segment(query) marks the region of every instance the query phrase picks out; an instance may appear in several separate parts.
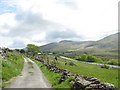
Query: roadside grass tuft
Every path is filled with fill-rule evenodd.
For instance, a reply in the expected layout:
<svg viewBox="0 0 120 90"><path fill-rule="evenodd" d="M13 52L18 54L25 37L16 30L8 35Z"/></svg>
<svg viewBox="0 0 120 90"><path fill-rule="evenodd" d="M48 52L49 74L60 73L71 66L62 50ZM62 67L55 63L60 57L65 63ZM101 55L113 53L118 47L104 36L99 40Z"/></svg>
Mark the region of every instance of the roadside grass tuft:
<svg viewBox="0 0 120 90"><path fill-rule="evenodd" d="M30 73L32 75L35 73L33 72L27 72Z"/></svg>
<svg viewBox="0 0 120 90"><path fill-rule="evenodd" d="M33 65L33 63L29 61L29 63L28 61L29 67L27 68L34 68Z"/></svg>
<svg viewBox="0 0 120 90"><path fill-rule="evenodd" d="M33 65L33 63L29 61L28 62L29 65Z"/></svg>
<svg viewBox="0 0 120 90"><path fill-rule="evenodd" d="M10 80L9 82L3 83L0 85L0 88L3 88L11 84Z"/></svg>

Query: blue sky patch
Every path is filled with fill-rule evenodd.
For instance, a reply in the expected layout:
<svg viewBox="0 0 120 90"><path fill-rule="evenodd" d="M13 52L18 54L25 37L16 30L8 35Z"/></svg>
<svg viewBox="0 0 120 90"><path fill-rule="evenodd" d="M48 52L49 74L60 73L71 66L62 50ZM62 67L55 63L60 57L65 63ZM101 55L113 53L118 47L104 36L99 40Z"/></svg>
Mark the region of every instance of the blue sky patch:
<svg viewBox="0 0 120 90"><path fill-rule="evenodd" d="M0 2L0 14L9 13L17 12L16 11L16 6L10 6L4 2Z"/></svg>

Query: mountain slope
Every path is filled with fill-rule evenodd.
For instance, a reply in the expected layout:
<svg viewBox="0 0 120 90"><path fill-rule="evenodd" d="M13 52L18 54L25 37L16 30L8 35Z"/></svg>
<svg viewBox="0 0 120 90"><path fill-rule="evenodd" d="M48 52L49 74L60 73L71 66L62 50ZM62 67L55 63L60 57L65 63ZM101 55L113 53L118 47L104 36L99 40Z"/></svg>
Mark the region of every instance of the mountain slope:
<svg viewBox="0 0 120 90"><path fill-rule="evenodd" d="M96 55L111 55L116 56L118 52L118 34L120 34L120 33L115 33L117 34L113 34L106 37L100 40L96 41L78 41L80 42L76 41L69 41L67 40L61 41L57 43L52 43L42 46L41 45L41 49L44 51L57 52L72 52L70 51L75 52L84 53L88 53Z"/></svg>
<svg viewBox="0 0 120 90"><path fill-rule="evenodd" d="M110 47L112 48L116 48L118 45L118 34L120 33L115 33L117 34L113 34L104 38L93 43L85 47L96 46L100 48L110 48Z"/></svg>
<svg viewBox="0 0 120 90"><path fill-rule="evenodd" d="M117 57L118 53L118 36L120 33L115 33L117 34L113 34L106 37L93 43L89 44L85 46L84 51L85 51L92 54L102 56L112 56Z"/></svg>
<svg viewBox="0 0 120 90"><path fill-rule="evenodd" d="M93 42L94 41L83 41L79 42L75 41L64 40L62 41L61 41L57 43L52 43L42 46L41 45L41 50L44 51L75 51L81 48L81 49L85 46Z"/></svg>

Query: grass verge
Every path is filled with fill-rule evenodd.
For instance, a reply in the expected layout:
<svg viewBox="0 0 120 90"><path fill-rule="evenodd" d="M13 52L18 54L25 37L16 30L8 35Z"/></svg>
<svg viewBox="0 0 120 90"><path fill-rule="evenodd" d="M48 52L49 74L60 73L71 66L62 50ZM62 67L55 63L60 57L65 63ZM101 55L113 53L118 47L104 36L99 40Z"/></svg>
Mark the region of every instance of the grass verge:
<svg viewBox="0 0 120 90"><path fill-rule="evenodd" d="M31 59L36 63L37 63L37 64L40 68L50 83L53 89L54 88L71 88L69 84L69 81L73 78L69 77L64 81L65 82L59 83L59 81L62 75L62 73L55 73L52 71L51 71L48 69L47 68L45 65L40 62L36 60Z"/></svg>
<svg viewBox="0 0 120 90"><path fill-rule="evenodd" d="M10 80L9 82L3 83L0 85L0 88L2 88L6 87L11 84Z"/></svg>
<svg viewBox="0 0 120 90"><path fill-rule="evenodd" d="M0 77L2 80L2 82L5 82L11 79L11 78L16 76L20 74L22 70L24 65L24 61L21 55L15 55L11 53L8 53L7 55L7 59L0 59L0 62L2 62L1 65L2 65L2 69L1 70L3 71L0 71L1 74ZM4 83L1 85L3 89L6 85L9 85L5 83L4 85Z"/></svg>

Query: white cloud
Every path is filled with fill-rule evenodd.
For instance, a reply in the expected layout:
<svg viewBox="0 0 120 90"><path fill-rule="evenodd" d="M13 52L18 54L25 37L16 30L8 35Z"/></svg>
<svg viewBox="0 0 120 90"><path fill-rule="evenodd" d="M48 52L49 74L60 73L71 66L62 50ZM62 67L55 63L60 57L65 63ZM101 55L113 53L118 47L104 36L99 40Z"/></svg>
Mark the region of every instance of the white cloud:
<svg viewBox="0 0 120 90"><path fill-rule="evenodd" d="M101 38L105 35L111 34L117 30L118 26L117 22L118 18L118 2L119 0L91 0L28 0L4 0L0 3L6 3L5 5L11 6L17 8L15 9L17 10L12 13L4 13L0 15L0 37L6 42L1 42L0 45L3 46L10 46L12 43L17 45L19 41L23 43L21 47L29 43L34 43L38 45L44 44L53 40L54 41L65 39L80 40L97 40ZM56 32L59 33L56 37ZM7 39L7 40L4 39L8 38Z"/></svg>
<svg viewBox="0 0 120 90"><path fill-rule="evenodd" d="M11 38L5 37L0 36L0 47L7 47L13 43L13 40Z"/></svg>
<svg viewBox="0 0 120 90"><path fill-rule="evenodd" d="M15 18L14 20L15 14L13 13L6 13L1 15L0 16L0 26L5 25L5 24L11 26L15 26L17 22L16 22Z"/></svg>
<svg viewBox="0 0 120 90"><path fill-rule="evenodd" d="M45 36L46 36L45 32L41 32L43 33L37 34L32 36L32 40L35 41L40 41L43 40L41 41L45 40Z"/></svg>

